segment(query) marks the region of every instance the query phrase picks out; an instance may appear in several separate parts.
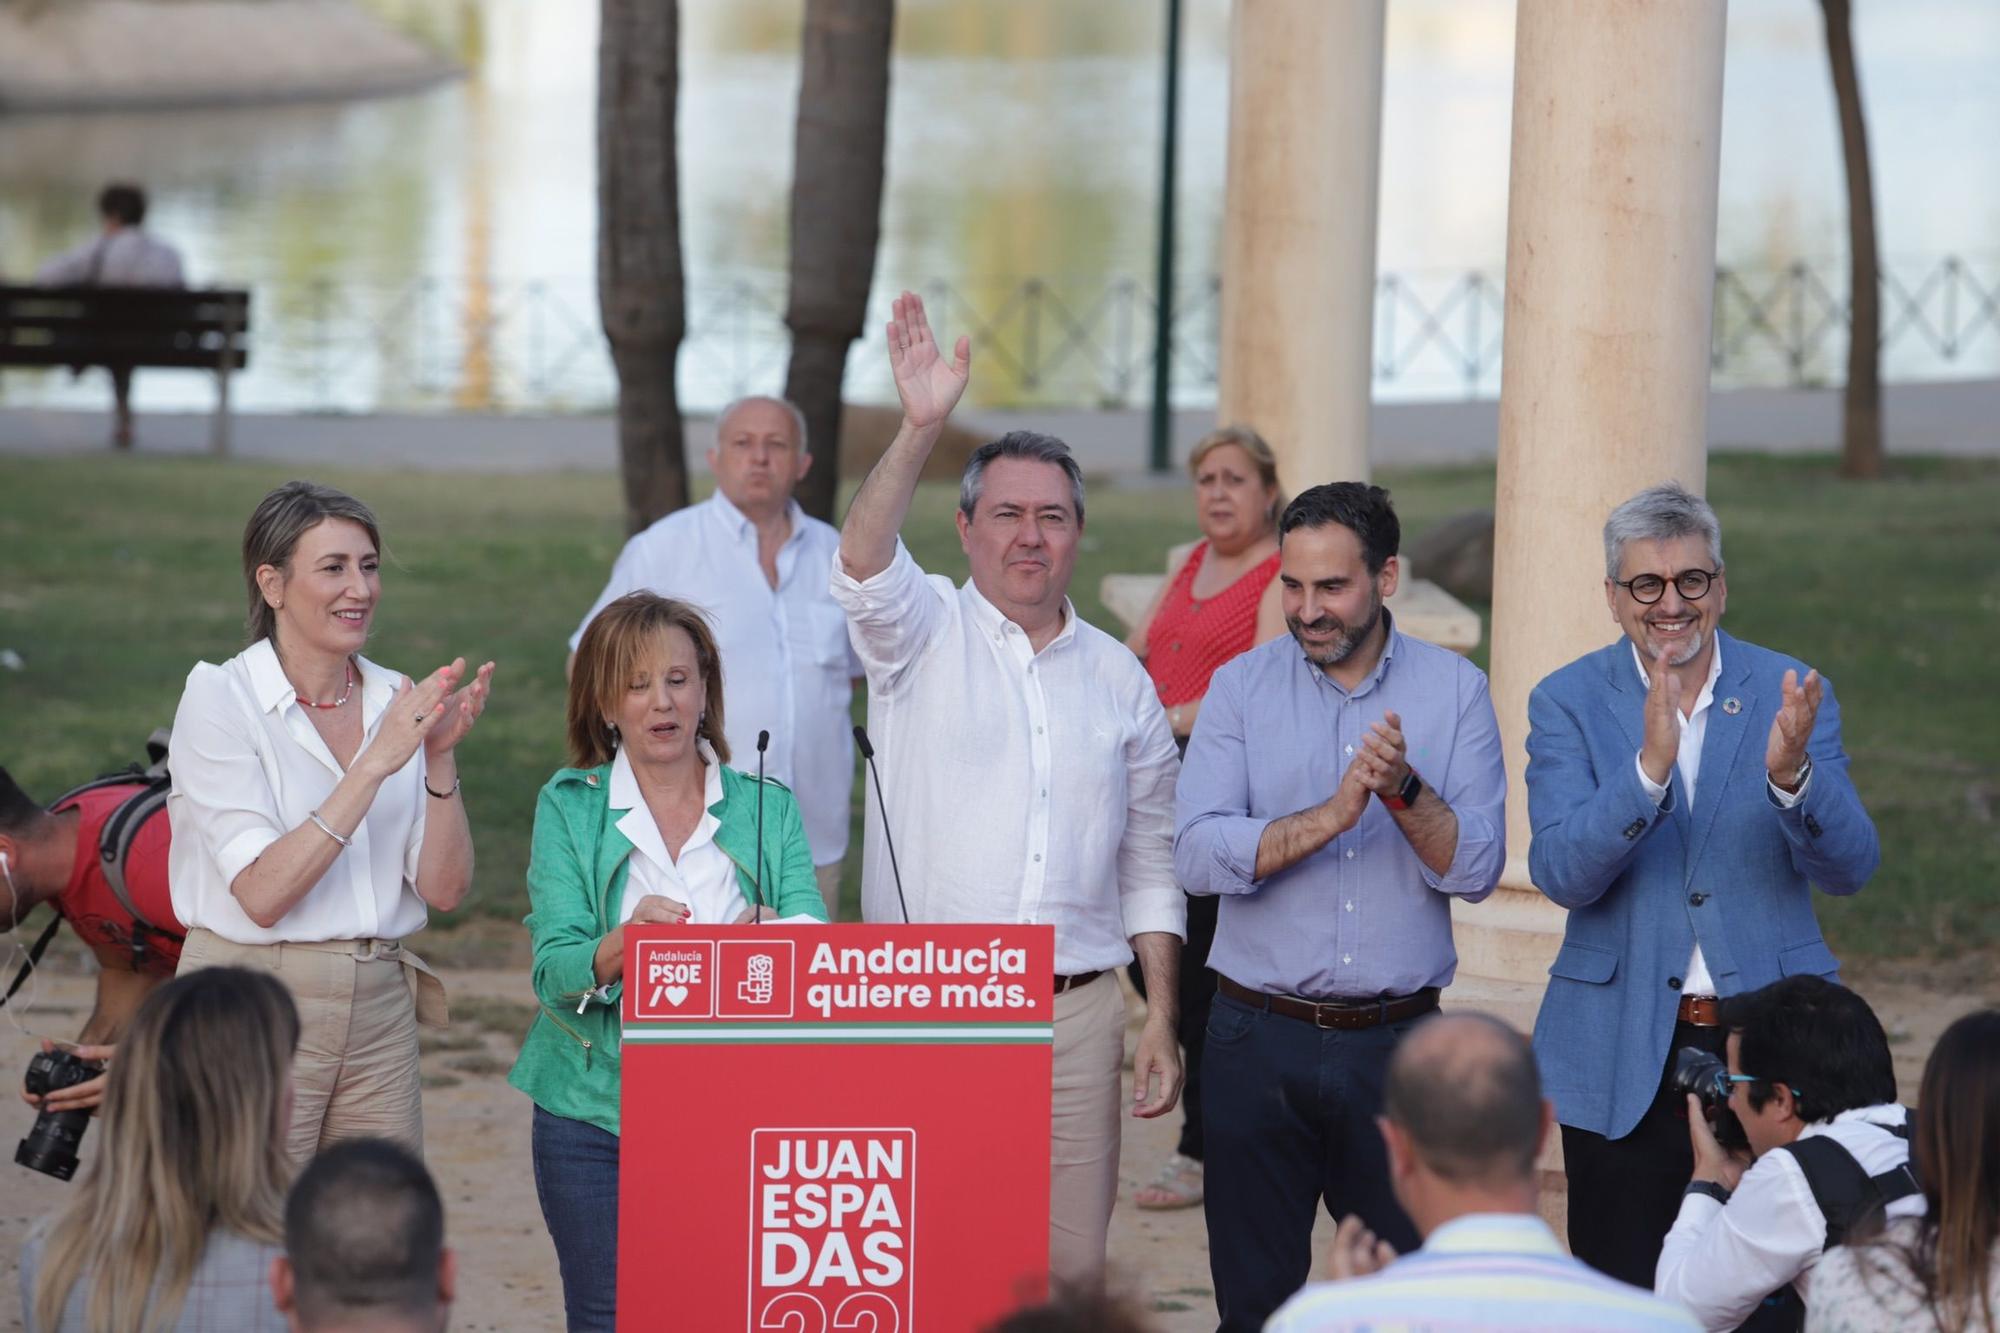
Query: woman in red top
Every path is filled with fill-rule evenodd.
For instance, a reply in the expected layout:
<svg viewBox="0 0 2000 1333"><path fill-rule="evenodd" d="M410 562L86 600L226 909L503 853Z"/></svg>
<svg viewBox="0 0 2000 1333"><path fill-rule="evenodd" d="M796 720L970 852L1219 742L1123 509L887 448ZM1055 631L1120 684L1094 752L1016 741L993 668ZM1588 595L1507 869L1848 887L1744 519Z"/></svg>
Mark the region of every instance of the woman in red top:
<svg viewBox="0 0 2000 1333"><path fill-rule="evenodd" d="M1256 432L1239 425L1215 431L1198 443L1189 458L1202 540L1194 544L1126 641L1147 665L1183 755L1213 672L1232 657L1286 632L1277 579L1279 562L1276 520L1284 501L1271 448ZM1192 896L1188 899L1187 936L1180 974L1179 1038L1185 1050L1184 1127L1176 1151L1134 1199L1140 1208L1163 1209L1193 1206L1203 1199L1200 1075L1203 1035L1216 981L1205 963L1215 933L1218 899ZM1135 965L1132 979L1144 990Z"/></svg>

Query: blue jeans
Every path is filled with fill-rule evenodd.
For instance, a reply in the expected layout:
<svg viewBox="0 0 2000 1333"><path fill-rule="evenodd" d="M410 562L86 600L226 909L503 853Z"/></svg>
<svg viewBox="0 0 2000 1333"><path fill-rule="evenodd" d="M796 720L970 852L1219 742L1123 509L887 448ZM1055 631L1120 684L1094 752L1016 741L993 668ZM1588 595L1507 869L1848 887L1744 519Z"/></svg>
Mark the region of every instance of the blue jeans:
<svg viewBox="0 0 2000 1333"><path fill-rule="evenodd" d="M532 1159L538 1200L557 1252L568 1329L573 1333L610 1333L615 1328L620 1137L586 1122L550 1114L537 1105L532 1118Z"/></svg>

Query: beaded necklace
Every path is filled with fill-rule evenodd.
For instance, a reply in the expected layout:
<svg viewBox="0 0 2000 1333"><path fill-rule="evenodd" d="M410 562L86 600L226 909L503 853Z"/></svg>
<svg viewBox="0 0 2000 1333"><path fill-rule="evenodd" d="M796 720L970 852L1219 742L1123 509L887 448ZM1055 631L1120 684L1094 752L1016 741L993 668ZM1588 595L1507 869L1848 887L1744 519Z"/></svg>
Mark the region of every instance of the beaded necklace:
<svg viewBox="0 0 2000 1333"><path fill-rule="evenodd" d="M346 676L344 689L337 699L329 703L322 703L295 693L299 702L307 707L323 711L337 709L346 703L350 697L355 683L355 675L351 657L346 664Z"/></svg>

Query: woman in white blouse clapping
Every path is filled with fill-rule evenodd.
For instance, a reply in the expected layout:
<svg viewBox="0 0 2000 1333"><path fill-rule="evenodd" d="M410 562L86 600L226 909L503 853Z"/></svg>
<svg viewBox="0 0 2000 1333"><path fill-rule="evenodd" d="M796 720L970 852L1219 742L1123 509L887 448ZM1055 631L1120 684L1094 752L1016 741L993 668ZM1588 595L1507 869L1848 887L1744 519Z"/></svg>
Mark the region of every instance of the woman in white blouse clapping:
<svg viewBox="0 0 2000 1333"><path fill-rule="evenodd" d="M414 682L361 656L381 596L379 527L369 507L342 491L291 481L263 498L244 529L243 566L250 606L248 648L219 666L199 662L190 674L176 716L170 750L171 890L176 913L189 930L180 970L226 964L266 968L291 988L302 1022L288 1154L299 1163L333 1140L368 1135L392 1138L422 1152L417 1023L444 1023L443 986L401 941L424 925L429 907L447 911L463 901L471 882L474 850L459 790L456 750L486 706L494 663L485 663L467 683L462 657Z"/></svg>

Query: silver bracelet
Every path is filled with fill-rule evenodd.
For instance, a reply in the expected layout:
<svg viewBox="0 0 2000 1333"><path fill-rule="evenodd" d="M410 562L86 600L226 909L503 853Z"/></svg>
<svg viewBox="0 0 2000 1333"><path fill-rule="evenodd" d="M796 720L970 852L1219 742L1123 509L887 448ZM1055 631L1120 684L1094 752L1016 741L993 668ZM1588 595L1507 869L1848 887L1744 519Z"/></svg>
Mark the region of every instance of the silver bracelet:
<svg viewBox="0 0 2000 1333"><path fill-rule="evenodd" d="M343 848L350 847L353 839L349 836L344 836L333 829L316 810L309 813L309 820Z"/></svg>

